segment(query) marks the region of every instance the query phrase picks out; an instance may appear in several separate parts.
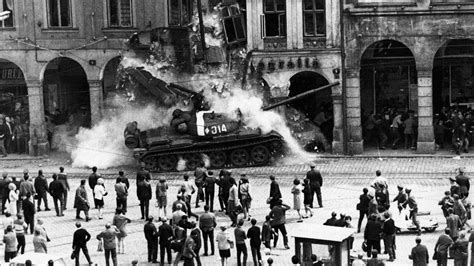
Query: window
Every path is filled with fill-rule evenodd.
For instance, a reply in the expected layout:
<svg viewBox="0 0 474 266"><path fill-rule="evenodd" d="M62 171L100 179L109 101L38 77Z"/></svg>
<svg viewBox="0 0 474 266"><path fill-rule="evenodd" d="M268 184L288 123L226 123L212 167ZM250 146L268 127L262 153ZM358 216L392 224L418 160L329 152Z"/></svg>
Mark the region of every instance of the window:
<svg viewBox="0 0 474 266"><path fill-rule="evenodd" d="M262 31L264 37L277 37L286 36L286 9L285 0L264 0L264 8L263 13L264 11L263 20L263 33Z"/></svg>
<svg viewBox="0 0 474 266"><path fill-rule="evenodd" d="M191 6L192 0L168 0L169 21L169 25L172 26L184 26L189 23L190 23L191 20L192 10Z"/></svg>
<svg viewBox="0 0 474 266"><path fill-rule="evenodd" d="M132 27L132 0L108 0L109 22L109 27Z"/></svg>
<svg viewBox="0 0 474 266"><path fill-rule="evenodd" d="M227 6L223 6L221 11L222 17L222 22L224 27L224 31L226 36L226 40L228 44L237 43L245 40L246 37L245 32L245 22L243 14L241 12L238 4L235 4Z"/></svg>
<svg viewBox="0 0 474 266"><path fill-rule="evenodd" d="M0 0L2 1L2 5L0 7L0 12L9 11L10 11L9 17L6 19L2 21L0 21L0 28L9 28L13 27L13 0Z"/></svg>
<svg viewBox="0 0 474 266"><path fill-rule="evenodd" d="M48 0L49 23L50 28L51 27L72 27L71 16L71 7L70 0Z"/></svg>
<svg viewBox="0 0 474 266"><path fill-rule="evenodd" d="M325 0L304 0L303 5L304 34L304 36L324 36L326 33L325 5Z"/></svg>

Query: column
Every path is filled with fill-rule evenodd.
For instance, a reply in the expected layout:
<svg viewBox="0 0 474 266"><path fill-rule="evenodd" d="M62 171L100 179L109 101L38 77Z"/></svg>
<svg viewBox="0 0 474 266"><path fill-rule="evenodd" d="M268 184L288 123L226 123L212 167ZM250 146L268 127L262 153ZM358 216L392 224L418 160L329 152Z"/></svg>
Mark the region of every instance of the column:
<svg viewBox="0 0 474 266"><path fill-rule="evenodd" d="M333 135L332 150L333 154L344 154L344 137L343 122L342 89L340 84L336 86L332 87L333 114L334 120Z"/></svg>
<svg viewBox="0 0 474 266"><path fill-rule="evenodd" d="M95 125L100 121L101 117L101 107L103 100L103 95L102 91L103 91L102 81L98 80L90 80L88 81L89 85L90 99L91 121L91 128Z"/></svg>
<svg viewBox="0 0 474 266"><path fill-rule="evenodd" d="M360 69L356 69L352 68L346 70L346 106L347 128L345 129L347 133L348 146L347 151L350 155L363 153L363 143L362 130L361 119L360 96Z"/></svg>
<svg viewBox="0 0 474 266"><path fill-rule="evenodd" d="M433 126L433 116L432 93L432 69L422 69L417 71L418 85L418 122L417 153L435 153L434 131Z"/></svg>
<svg viewBox="0 0 474 266"><path fill-rule="evenodd" d="M29 120L29 132L30 138L28 142L29 152L30 156L40 156L46 154L49 150L49 144L47 140L47 136L45 118L44 111L43 90L42 83L38 80L30 80L26 82L28 89Z"/></svg>

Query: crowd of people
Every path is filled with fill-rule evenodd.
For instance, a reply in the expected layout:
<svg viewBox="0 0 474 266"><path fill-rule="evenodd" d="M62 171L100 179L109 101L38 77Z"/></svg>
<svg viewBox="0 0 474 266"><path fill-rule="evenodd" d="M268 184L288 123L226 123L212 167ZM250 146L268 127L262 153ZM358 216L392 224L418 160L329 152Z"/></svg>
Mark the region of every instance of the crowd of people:
<svg viewBox="0 0 474 266"><path fill-rule="evenodd" d="M29 129L29 116L28 111L23 107L21 102L16 102L14 108L10 111L4 113L0 113L0 156L5 157L11 153L28 153Z"/></svg>

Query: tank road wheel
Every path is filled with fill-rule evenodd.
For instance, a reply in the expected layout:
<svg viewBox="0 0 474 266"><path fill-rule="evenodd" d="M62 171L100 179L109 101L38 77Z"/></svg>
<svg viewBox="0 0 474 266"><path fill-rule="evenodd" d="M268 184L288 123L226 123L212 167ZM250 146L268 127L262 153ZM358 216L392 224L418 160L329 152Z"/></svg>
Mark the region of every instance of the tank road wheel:
<svg viewBox="0 0 474 266"><path fill-rule="evenodd" d="M186 165L188 170L195 170L200 164L202 160L201 155L198 153L192 153L184 156L185 162L186 160Z"/></svg>
<svg viewBox="0 0 474 266"><path fill-rule="evenodd" d="M210 164L212 168L220 168L224 167L227 159L225 152L221 151L214 151L216 152L211 152L209 155L210 160Z"/></svg>
<svg viewBox="0 0 474 266"><path fill-rule="evenodd" d="M252 162L253 162L258 165L263 165L268 163L270 157L270 153L267 147L266 147L262 145L260 145L253 147L251 150L250 155Z"/></svg>
<svg viewBox="0 0 474 266"><path fill-rule="evenodd" d="M145 169L149 171L154 172L158 171L157 163L156 159L157 158L153 156L150 156L146 157L142 160L145 164Z"/></svg>
<svg viewBox="0 0 474 266"><path fill-rule="evenodd" d="M158 165L162 171L171 171L176 169L177 160L176 156L172 155L164 155L166 156L162 156L158 157Z"/></svg>
<svg viewBox="0 0 474 266"><path fill-rule="evenodd" d="M249 159L249 153L244 149L235 149L237 150L233 150L230 154L230 160L233 165L239 167L244 166L248 163Z"/></svg>

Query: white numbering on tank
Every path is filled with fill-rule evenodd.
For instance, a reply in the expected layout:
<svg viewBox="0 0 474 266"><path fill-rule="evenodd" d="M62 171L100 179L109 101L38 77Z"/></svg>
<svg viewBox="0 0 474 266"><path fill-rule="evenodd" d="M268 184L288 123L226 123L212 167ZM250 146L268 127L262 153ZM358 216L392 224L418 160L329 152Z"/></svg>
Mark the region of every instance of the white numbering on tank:
<svg viewBox="0 0 474 266"><path fill-rule="evenodd" d="M227 132L227 128L225 124L222 124L218 125L214 125L206 128L205 130L206 134L216 135L225 132Z"/></svg>

